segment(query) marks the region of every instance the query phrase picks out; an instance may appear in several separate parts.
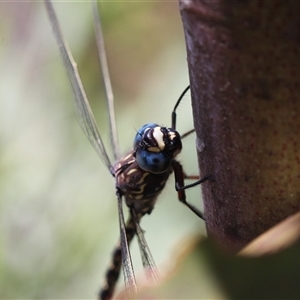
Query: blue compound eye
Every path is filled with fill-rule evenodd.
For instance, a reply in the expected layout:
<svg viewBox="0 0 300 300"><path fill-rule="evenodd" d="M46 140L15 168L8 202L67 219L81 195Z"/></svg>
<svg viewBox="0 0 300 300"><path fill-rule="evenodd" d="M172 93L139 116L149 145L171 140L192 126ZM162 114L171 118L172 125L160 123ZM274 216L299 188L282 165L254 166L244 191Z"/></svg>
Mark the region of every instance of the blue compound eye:
<svg viewBox="0 0 300 300"><path fill-rule="evenodd" d="M171 164L172 159L167 153L159 152L151 152L146 150L138 149L136 152L136 160L139 166L144 170L150 173L152 173L157 174L162 173L168 170Z"/></svg>
<svg viewBox="0 0 300 300"><path fill-rule="evenodd" d="M148 129L154 128L158 126L160 126L154 123L148 123L144 125L138 130L134 139L134 149L141 143L144 137L145 130Z"/></svg>

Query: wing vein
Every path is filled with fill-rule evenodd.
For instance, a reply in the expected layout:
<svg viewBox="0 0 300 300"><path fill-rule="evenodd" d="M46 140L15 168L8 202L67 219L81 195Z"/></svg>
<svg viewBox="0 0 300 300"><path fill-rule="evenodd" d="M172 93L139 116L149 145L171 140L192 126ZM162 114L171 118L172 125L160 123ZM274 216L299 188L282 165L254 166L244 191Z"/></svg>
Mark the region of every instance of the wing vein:
<svg viewBox="0 0 300 300"><path fill-rule="evenodd" d="M126 293L127 293L129 298L136 294L137 292L137 286L135 278L133 266L132 262L129 248L126 233L126 226L125 224L122 203L122 197L117 192L118 202L118 210L119 216L120 230L121 252L122 260L122 264L124 276L124 280L126 289Z"/></svg>
<svg viewBox="0 0 300 300"><path fill-rule="evenodd" d="M111 172L111 163L102 140L93 114L86 95L78 70L77 65L69 48L69 46L62 32L56 15L54 9L50 0L44 0L49 17L60 52L74 93L77 115L80 125L82 129L86 135L99 156Z"/></svg>
<svg viewBox="0 0 300 300"><path fill-rule="evenodd" d="M95 0L93 2L93 6L94 26L99 58L101 67L103 81L105 89L106 100L109 114L109 120L110 130L111 144L113 151L114 157L115 162L120 156L119 144L118 139L116 124L115 114L114 107L114 97L112 89L108 66L102 29L100 15L98 9L97 1Z"/></svg>

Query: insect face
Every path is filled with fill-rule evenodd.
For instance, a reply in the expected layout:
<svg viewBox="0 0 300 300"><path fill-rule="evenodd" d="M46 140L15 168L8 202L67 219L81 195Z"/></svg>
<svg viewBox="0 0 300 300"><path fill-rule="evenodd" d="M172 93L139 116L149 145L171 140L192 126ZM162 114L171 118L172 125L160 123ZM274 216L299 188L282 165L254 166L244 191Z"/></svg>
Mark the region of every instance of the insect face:
<svg viewBox="0 0 300 300"><path fill-rule="evenodd" d="M136 160L139 166L144 170L151 173L157 174L165 172L169 170L171 163L173 159L181 150L182 146L180 136L178 132L171 128L163 127L153 123L149 123L144 125L137 133L134 140L134 148Z"/></svg>

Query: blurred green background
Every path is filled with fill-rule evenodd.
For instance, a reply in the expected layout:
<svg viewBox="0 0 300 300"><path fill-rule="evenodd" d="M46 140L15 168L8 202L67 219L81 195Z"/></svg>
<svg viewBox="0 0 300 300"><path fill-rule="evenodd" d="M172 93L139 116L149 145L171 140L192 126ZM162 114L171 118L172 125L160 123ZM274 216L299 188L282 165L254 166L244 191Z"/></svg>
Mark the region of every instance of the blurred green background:
<svg viewBox="0 0 300 300"><path fill-rule="evenodd" d="M1 148L0 167L0 219L1 223L0 240L0 298L95 298L102 281L112 250L118 239L117 203L114 194L114 181L80 129L76 119L72 92L67 78L44 6L42 2L0 2L0 99L1 103L0 120L0 144ZM124 153L130 149L136 130L148 121L170 126L170 117L173 106L179 95L188 84L188 74L183 31L177 1L161 2L111 2L101 2L101 13L112 81L116 102L116 110L121 148ZM58 2L54 6L77 63L101 133L108 146L109 142L107 119L93 29L91 2ZM204 223L178 202L172 178L163 192L151 216L147 216L141 221L148 242L161 274L172 265L172 258L187 236L204 231ZM188 173L197 174L197 162L193 137L188 137L184 143L184 152L180 158ZM178 130L183 133L193 127L189 95L178 110ZM137 246L134 242L131 248L136 274L142 273L141 260ZM188 199L199 207L200 187L188 192Z"/></svg>

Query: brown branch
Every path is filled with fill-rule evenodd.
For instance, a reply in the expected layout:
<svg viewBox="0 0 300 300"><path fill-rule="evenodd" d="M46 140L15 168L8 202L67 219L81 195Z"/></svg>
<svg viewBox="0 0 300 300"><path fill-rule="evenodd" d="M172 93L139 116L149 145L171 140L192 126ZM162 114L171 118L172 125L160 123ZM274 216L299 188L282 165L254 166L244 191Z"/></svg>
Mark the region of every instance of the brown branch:
<svg viewBox="0 0 300 300"><path fill-rule="evenodd" d="M203 193L208 235L212 237L225 248L236 251L260 234L300 208L300 102L299 98L300 90L300 1L262 1L254 0L242 1L214 0L180 0L180 7L185 33L195 124L198 140L199 167L202 175L212 174L216 181L203 183Z"/></svg>

